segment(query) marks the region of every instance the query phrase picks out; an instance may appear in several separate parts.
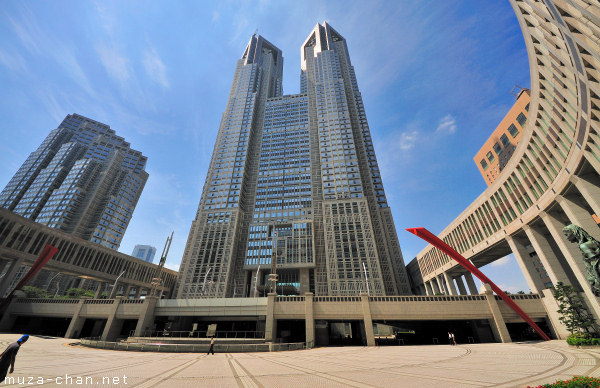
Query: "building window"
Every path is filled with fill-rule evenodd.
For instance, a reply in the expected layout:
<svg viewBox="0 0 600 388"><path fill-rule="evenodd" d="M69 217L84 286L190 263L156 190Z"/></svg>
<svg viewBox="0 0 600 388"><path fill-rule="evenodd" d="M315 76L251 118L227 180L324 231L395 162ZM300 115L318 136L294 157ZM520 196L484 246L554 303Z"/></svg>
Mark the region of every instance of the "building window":
<svg viewBox="0 0 600 388"><path fill-rule="evenodd" d="M484 171L487 169L488 165L486 161L484 160L486 159L482 159L480 162L481 165Z"/></svg>
<svg viewBox="0 0 600 388"><path fill-rule="evenodd" d="M529 111L529 103L525 106L525 110L528 111Z"/></svg>
<svg viewBox="0 0 600 388"><path fill-rule="evenodd" d="M511 124L508 129L509 132L512 137L514 138L518 135L519 131L518 130L514 124Z"/></svg>
<svg viewBox="0 0 600 388"><path fill-rule="evenodd" d="M517 118L518 123L523 127L527 119L525 115L522 113L520 113Z"/></svg>
<svg viewBox="0 0 600 388"><path fill-rule="evenodd" d="M501 155L500 154L502 150L502 148L498 142L496 142L493 147L493 148L497 155Z"/></svg>
<svg viewBox="0 0 600 388"><path fill-rule="evenodd" d="M495 159L491 151L486 154L487 158L488 159L490 163L494 162Z"/></svg>
<svg viewBox="0 0 600 388"><path fill-rule="evenodd" d="M510 142L507 136L505 135L507 134L503 134L500 139L504 147L508 146L510 143Z"/></svg>

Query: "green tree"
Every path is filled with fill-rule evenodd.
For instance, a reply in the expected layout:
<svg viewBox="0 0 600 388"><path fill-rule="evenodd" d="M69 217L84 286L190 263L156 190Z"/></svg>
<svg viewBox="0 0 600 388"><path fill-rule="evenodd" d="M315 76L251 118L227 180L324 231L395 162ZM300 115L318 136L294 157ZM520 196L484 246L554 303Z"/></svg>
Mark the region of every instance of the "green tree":
<svg viewBox="0 0 600 388"><path fill-rule="evenodd" d="M73 299L75 299L83 297L94 297L94 293L93 291L79 288L71 288L66 291L66 298Z"/></svg>
<svg viewBox="0 0 600 388"><path fill-rule="evenodd" d="M578 294L572 286L558 282L553 290L553 295L559 306L558 313L561 315L559 319L567 328L571 334L576 332L580 333L591 334L596 333L596 328L595 321L585 306L583 298Z"/></svg>
<svg viewBox="0 0 600 388"><path fill-rule="evenodd" d="M29 286L25 286L21 289L26 295L27 298L48 298L48 296L47 292L43 289L37 287Z"/></svg>

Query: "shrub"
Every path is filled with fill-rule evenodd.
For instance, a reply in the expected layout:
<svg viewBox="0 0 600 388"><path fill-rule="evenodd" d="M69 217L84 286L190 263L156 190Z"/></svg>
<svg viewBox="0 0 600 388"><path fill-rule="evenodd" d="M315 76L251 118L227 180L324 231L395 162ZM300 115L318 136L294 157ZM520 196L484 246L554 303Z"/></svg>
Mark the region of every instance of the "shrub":
<svg viewBox="0 0 600 388"><path fill-rule="evenodd" d="M25 293L27 298L48 298L48 294L47 294L46 290L37 287L29 286L24 286L21 290Z"/></svg>
<svg viewBox="0 0 600 388"><path fill-rule="evenodd" d="M536 386L535 388L575 388L586 387L595 388L600 387L600 378L597 378L585 376L577 376L568 380L560 380L553 383L541 385ZM528 388L533 388L535 387L528 386Z"/></svg>
<svg viewBox="0 0 600 388"><path fill-rule="evenodd" d="M92 291L79 288L71 288L66 291L66 298L73 299L75 299L80 298L84 296L89 297L94 297L94 292Z"/></svg>
<svg viewBox="0 0 600 388"><path fill-rule="evenodd" d="M575 333L568 336L566 341L569 345L578 346L600 346L600 338L593 337L585 334Z"/></svg>

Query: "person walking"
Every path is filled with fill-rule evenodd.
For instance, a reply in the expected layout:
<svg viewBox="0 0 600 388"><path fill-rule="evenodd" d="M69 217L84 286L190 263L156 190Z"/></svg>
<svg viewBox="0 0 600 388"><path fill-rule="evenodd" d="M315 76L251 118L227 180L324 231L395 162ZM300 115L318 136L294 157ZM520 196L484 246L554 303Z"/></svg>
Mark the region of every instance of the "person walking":
<svg viewBox="0 0 600 388"><path fill-rule="evenodd" d="M449 330L448 335L448 340L450 345L453 345L453 336L451 332Z"/></svg>
<svg viewBox="0 0 600 388"><path fill-rule="evenodd" d="M3 382L5 380L7 373L14 373L14 365L16 356L19 350L21 345L27 341L29 337L28 335L23 335L18 341L9 345L0 356L0 382ZM10 365L10 371L8 370Z"/></svg>
<svg viewBox="0 0 600 388"><path fill-rule="evenodd" d="M452 333L450 333L452 337L452 345L455 346L456 346L456 342L454 333L450 332Z"/></svg>
<svg viewBox="0 0 600 388"><path fill-rule="evenodd" d="M211 351L214 356L214 336L212 336L211 339L211 341L209 349L207 353L207 355L211 353Z"/></svg>

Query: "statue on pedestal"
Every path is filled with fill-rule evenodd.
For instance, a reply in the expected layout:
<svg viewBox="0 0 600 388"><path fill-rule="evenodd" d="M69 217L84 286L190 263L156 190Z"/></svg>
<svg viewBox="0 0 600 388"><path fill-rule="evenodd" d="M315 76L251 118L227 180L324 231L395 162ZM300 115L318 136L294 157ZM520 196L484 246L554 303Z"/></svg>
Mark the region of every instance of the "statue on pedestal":
<svg viewBox="0 0 600 388"><path fill-rule="evenodd" d="M590 285L595 296L600 296L600 243L582 228L571 223L562 230L568 241L578 244L580 250L581 250L586 270L586 277Z"/></svg>

